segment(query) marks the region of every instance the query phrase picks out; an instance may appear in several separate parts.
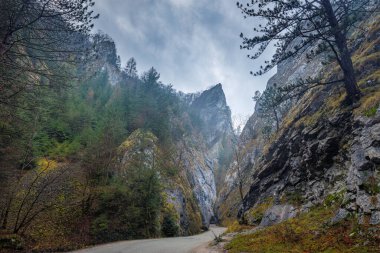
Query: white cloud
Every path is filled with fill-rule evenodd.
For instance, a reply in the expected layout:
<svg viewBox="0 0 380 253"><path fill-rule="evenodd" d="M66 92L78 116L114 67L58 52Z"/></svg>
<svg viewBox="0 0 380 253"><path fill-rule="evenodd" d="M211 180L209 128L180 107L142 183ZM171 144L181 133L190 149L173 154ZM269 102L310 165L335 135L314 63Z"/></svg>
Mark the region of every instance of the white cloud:
<svg viewBox="0 0 380 253"><path fill-rule="evenodd" d="M169 0L170 3L174 6L178 8L183 8L183 7L187 8L191 7L194 3L194 1L192 0Z"/></svg>
<svg viewBox="0 0 380 253"><path fill-rule="evenodd" d="M124 17L120 16L116 16L118 17L115 17L115 23L118 27L120 31L126 34L126 35L133 36L139 40L142 41L146 38L145 37L144 33L140 30L136 29L131 23L129 20Z"/></svg>

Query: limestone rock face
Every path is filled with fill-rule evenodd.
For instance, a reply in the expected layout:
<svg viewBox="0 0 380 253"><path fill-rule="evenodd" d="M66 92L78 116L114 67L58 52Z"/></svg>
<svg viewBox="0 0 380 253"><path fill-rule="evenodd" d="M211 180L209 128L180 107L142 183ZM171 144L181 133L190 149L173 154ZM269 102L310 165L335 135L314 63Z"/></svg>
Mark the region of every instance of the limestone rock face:
<svg viewBox="0 0 380 253"><path fill-rule="evenodd" d="M355 136L350 150L351 160L346 179L347 190L346 199L347 203L346 208L351 211L358 211L360 216L370 215L372 223L376 224L380 222L378 215L380 210L380 206L377 200L380 199L380 177L379 173L380 167L380 115L379 114L373 119L367 119L362 117L358 117L356 122L359 127L354 132Z"/></svg>
<svg viewBox="0 0 380 253"><path fill-rule="evenodd" d="M307 92L299 99L292 101L285 107L279 106L279 116L282 123L279 132L272 131L270 138L262 131L266 123L258 113L258 107L248 121L239 138L239 166L236 160L227 172L224 186L218 201L223 218L235 217L237 215L242 218L251 209L276 196L286 202L296 198L301 211L308 211L313 205L323 204L326 199L336 199L344 210L338 216L346 212L357 212L361 221L369 221L373 224L379 223L380 173L380 148L379 144L380 118L378 103L372 105L372 113L370 117L358 112L357 107L363 106L364 100L352 107L343 106L344 90L337 85L329 85ZM269 80L267 87L280 86L294 82L299 78L329 77L335 80L336 76L331 76L333 70L322 65L323 55L310 61L306 61L305 54L299 57L289 59L278 65L277 74ZM366 70L358 79L367 80L369 71L375 71L378 66L368 63ZM362 40L352 49L371 47L371 34L368 40ZM242 183L244 199L239 198L239 183ZM373 81L363 82L364 87L374 87ZM367 94L367 98L375 95L378 88Z"/></svg>
<svg viewBox="0 0 380 253"><path fill-rule="evenodd" d="M175 208L178 213L181 234L186 235L197 232L199 228L207 229L211 221L215 220L215 203L217 198L216 177L220 165L219 158L220 154L230 148L233 132L231 118L231 112L226 101L222 86L219 84L201 93L191 94L178 94L185 107L184 115L170 118L171 133L178 133L178 129L184 129L181 136L175 141L171 157L179 171L178 177L175 181L169 178L161 177L168 200ZM153 164L155 159L160 155L157 138L138 129L121 146L119 150L119 161L122 165L120 173L123 173L122 168L127 167L129 162L136 156L143 156L146 165Z"/></svg>
<svg viewBox="0 0 380 253"><path fill-rule="evenodd" d="M297 212L296 208L290 205L275 205L266 210L262 219L260 223L260 226L264 227L276 224L288 219L296 216Z"/></svg>
<svg viewBox="0 0 380 253"><path fill-rule="evenodd" d="M276 84L278 86L283 86L283 85L295 82L299 79L308 77L312 78L316 78L321 75L323 71L323 67L322 63L324 56L322 55L317 56L312 60L307 59L306 54L317 49L314 47L310 47L305 53L297 57L292 57L278 64L277 69L277 73L272 77L268 80L267 87L271 87ZM298 43L296 40L292 43Z"/></svg>
<svg viewBox="0 0 380 253"><path fill-rule="evenodd" d="M367 121L344 112L327 118L310 127L303 126L286 130L276 142L271 146L269 150L253 168L252 178L256 179L251 185L249 191L245 197L240 212L242 214L258 203L277 195L284 197L290 194L299 194L303 200L304 210L312 205L321 204L328 195L334 195L344 190L344 207L350 211L357 211L361 217L369 214L375 224L379 208L373 198L379 198L378 188L380 180L378 171L380 167L378 160L380 156L377 153L379 138L377 134L380 129L380 116ZM343 149L345 145L351 148L347 150Z"/></svg>
<svg viewBox="0 0 380 253"><path fill-rule="evenodd" d="M193 100L191 104L191 108L200 118L202 122L201 130L206 142L206 144L209 150L208 153L211 159L216 159L219 153L223 148L222 140L226 139L231 138L233 134L233 129L231 119L231 112L226 100L221 84L218 84L213 87L205 91L199 95Z"/></svg>
<svg viewBox="0 0 380 253"><path fill-rule="evenodd" d="M172 132L177 132L179 128L184 129L183 125L189 125L192 127L187 128L174 146L176 147L176 159L180 160L183 168L183 180L182 184L189 184L181 188L178 184L174 187L166 189L168 195L172 196L174 200L173 203L180 215L181 227L186 235L188 228L192 226L188 220L189 216L186 212L189 202L186 206L181 202L189 193L185 193L188 186L190 187L202 218L202 224L203 228L208 228L210 221L214 219L214 208L217 197L216 183L216 178L221 174L219 156L224 152L230 152L232 140L234 134L232 124L230 107L227 104L225 95L221 84L218 84L205 91L187 94L178 91L177 96L184 105L185 109L185 115L181 118L172 118L170 123ZM118 84L122 78L122 74L116 65L117 54L114 44L111 39L104 37L103 40L97 43L99 59L93 69L100 69L108 74L109 82L113 85ZM121 162L126 163L131 157L131 150L120 156ZM190 115L195 115L196 122L192 119ZM149 159L149 154L147 154L146 158ZM145 151L149 152L150 148Z"/></svg>
<svg viewBox="0 0 380 253"><path fill-rule="evenodd" d="M144 168L155 171L159 176L165 197L162 198L162 202L167 202L174 206L179 218L180 235L187 235L199 233L201 229L203 214L211 216L212 210L207 210L207 206L199 201L197 194L202 195L201 191L196 192L193 185L199 186L199 184L190 182L187 173L188 167L185 166L179 170L176 180L165 173L166 168L160 165L160 160L163 160L162 153L158 144L158 138L150 132L142 129L137 129L122 143L118 149L116 160L115 172L119 178L128 180L129 176L129 169L134 166L144 166ZM206 198L205 202L213 199ZM210 193L210 195L215 196L215 193ZM204 167L199 169L203 171Z"/></svg>
<svg viewBox="0 0 380 253"><path fill-rule="evenodd" d="M210 225L210 221L214 216L214 205L217 196L216 192L215 173L214 163L210 159L207 154L207 148L201 135L194 132L193 134L182 138L180 142L176 144L176 147L179 152L177 157L180 158L183 170L183 176L189 187L196 204L198 206L201 219L201 225L203 229L207 229Z"/></svg>
<svg viewBox="0 0 380 253"><path fill-rule="evenodd" d="M185 166L188 170L188 178L195 197L198 203L201 212L202 218L202 224L203 228L208 228L211 220L214 216L214 204L216 200L216 186L215 182L214 169L211 164L206 164L204 158L208 159L203 155L198 153L198 152L194 150L190 153L186 155L190 158L185 160Z"/></svg>
<svg viewBox="0 0 380 253"><path fill-rule="evenodd" d="M121 166L119 166L120 170L119 172L122 177L125 173L124 169L128 167L130 163L132 164L137 160L143 160L143 165L150 169L154 169L154 165L158 150L157 149L157 137L150 132L137 129L122 143L118 149L118 161Z"/></svg>
<svg viewBox="0 0 380 253"><path fill-rule="evenodd" d="M225 149L231 148L230 144L234 133L233 132L230 109L227 104L221 83L201 93L183 95L184 102L188 103L190 112L199 118L198 127L199 131L197 136L192 135L185 139L183 144L187 147L183 158L189 181L199 205L201 211L203 227L208 227L211 220L213 220L215 215L215 204L217 196L216 187L216 176L218 172L219 163L218 158L221 152L225 152Z"/></svg>
<svg viewBox="0 0 380 253"><path fill-rule="evenodd" d="M238 147L239 153L239 166L237 166L236 157L235 160L227 171L224 181L224 186L220 194L218 201L218 206L220 206L221 215L224 216L236 215L236 210L240 208L241 204L241 200L236 197L237 186L239 181L242 180L245 195L249 190L250 186L259 179L252 176L252 169L256 166L260 159L265 144L268 138L263 134L263 130L268 123L259 115L257 104L255 111L249 119L243 129L239 137ZM277 73L267 82L267 87L271 87L275 85L279 87L295 82L300 78L310 77L314 78L323 73L321 61L322 56L316 58L311 61L307 61L305 54L300 57L288 59L277 66ZM295 101L290 101L290 104L280 106L278 117L281 120ZM298 158L292 158L291 163L296 163ZM238 170L240 170L240 180L238 177ZM295 176L292 180L299 180ZM308 51L312 50L311 47Z"/></svg>

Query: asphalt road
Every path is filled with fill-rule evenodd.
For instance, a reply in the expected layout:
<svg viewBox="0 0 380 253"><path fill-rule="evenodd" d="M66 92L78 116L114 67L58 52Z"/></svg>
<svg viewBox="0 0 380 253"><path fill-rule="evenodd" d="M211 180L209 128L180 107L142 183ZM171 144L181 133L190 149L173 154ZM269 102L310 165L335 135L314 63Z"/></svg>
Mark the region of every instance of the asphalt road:
<svg viewBox="0 0 380 253"><path fill-rule="evenodd" d="M76 253L187 253L194 252L193 250L201 245L213 240L214 238L212 231L217 235L222 234L226 229L222 227L211 226L209 231L197 235L185 237L166 238L138 240L124 241L106 244L84 249L77 251L73 251Z"/></svg>

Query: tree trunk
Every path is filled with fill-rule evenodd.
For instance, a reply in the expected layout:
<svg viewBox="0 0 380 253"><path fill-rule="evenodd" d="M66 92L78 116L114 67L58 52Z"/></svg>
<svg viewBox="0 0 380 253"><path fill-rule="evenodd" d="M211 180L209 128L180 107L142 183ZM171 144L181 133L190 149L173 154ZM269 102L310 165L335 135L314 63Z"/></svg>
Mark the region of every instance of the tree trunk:
<svg viewBox="0 0 380 253"><path fill-rule="evenodd" d="M9 215L10 203L7 203L7 204L4 214L1 226L2 229L6 229L7 227L8 217Z"/></svg>
<svg viewBox="0 0 380 253"><path fill-rule="evenodd" d="M322 5L325 11L327 18L332 30L332 32L336 41L336 45L339 53L339 57L338 62L343 72L344 76L344 81L345 87L347 94L348 102L352 103L358 101L360 98L361 93L358 87L356 79L353 65L350 53L348 49L346 37L340 26L336 17L332 6L329 0L322 0Z"/></svg>
<svg viewBox="0 0 380 253"><path fill-rule="evenodd" d="M2 229L6 229L8 224L9 213L11 208L11 206L13 202L14 197L14 193L13 191L9 194L11 194L8 200L6 203L5 209L3 215L1 216L2 218L1 227Z"/></svg>
<svg viewBox="0 0 380 253"><path fill-rule="evenodd" d="M359 88L358 88L356 79L352 62L350 55L345 53L346 54L341 54L341 63L340 65L343 71L344 75L344 81L345 87L348 97L348 101L352 103L358 101L360 98L361 94ZM347 50L343 50L347 52L349 51Z"/></svg>

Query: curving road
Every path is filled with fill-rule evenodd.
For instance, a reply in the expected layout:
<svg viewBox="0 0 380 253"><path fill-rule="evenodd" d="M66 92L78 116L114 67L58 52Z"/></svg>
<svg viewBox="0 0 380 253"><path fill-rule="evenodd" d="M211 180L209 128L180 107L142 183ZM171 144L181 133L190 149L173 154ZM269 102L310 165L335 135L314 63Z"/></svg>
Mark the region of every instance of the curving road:
<svg viewBox="0 0 380 253"><path fill-rule="evenodd" d="M213 240L214 238L213 232L217 235L222 234L226 229L222 227L211 226L209 231L197 235L185 237L166 238L138 240L124 241L106 244L72 252L75 253L187 253L194 252L194 249L204 244Z"/></svg>

